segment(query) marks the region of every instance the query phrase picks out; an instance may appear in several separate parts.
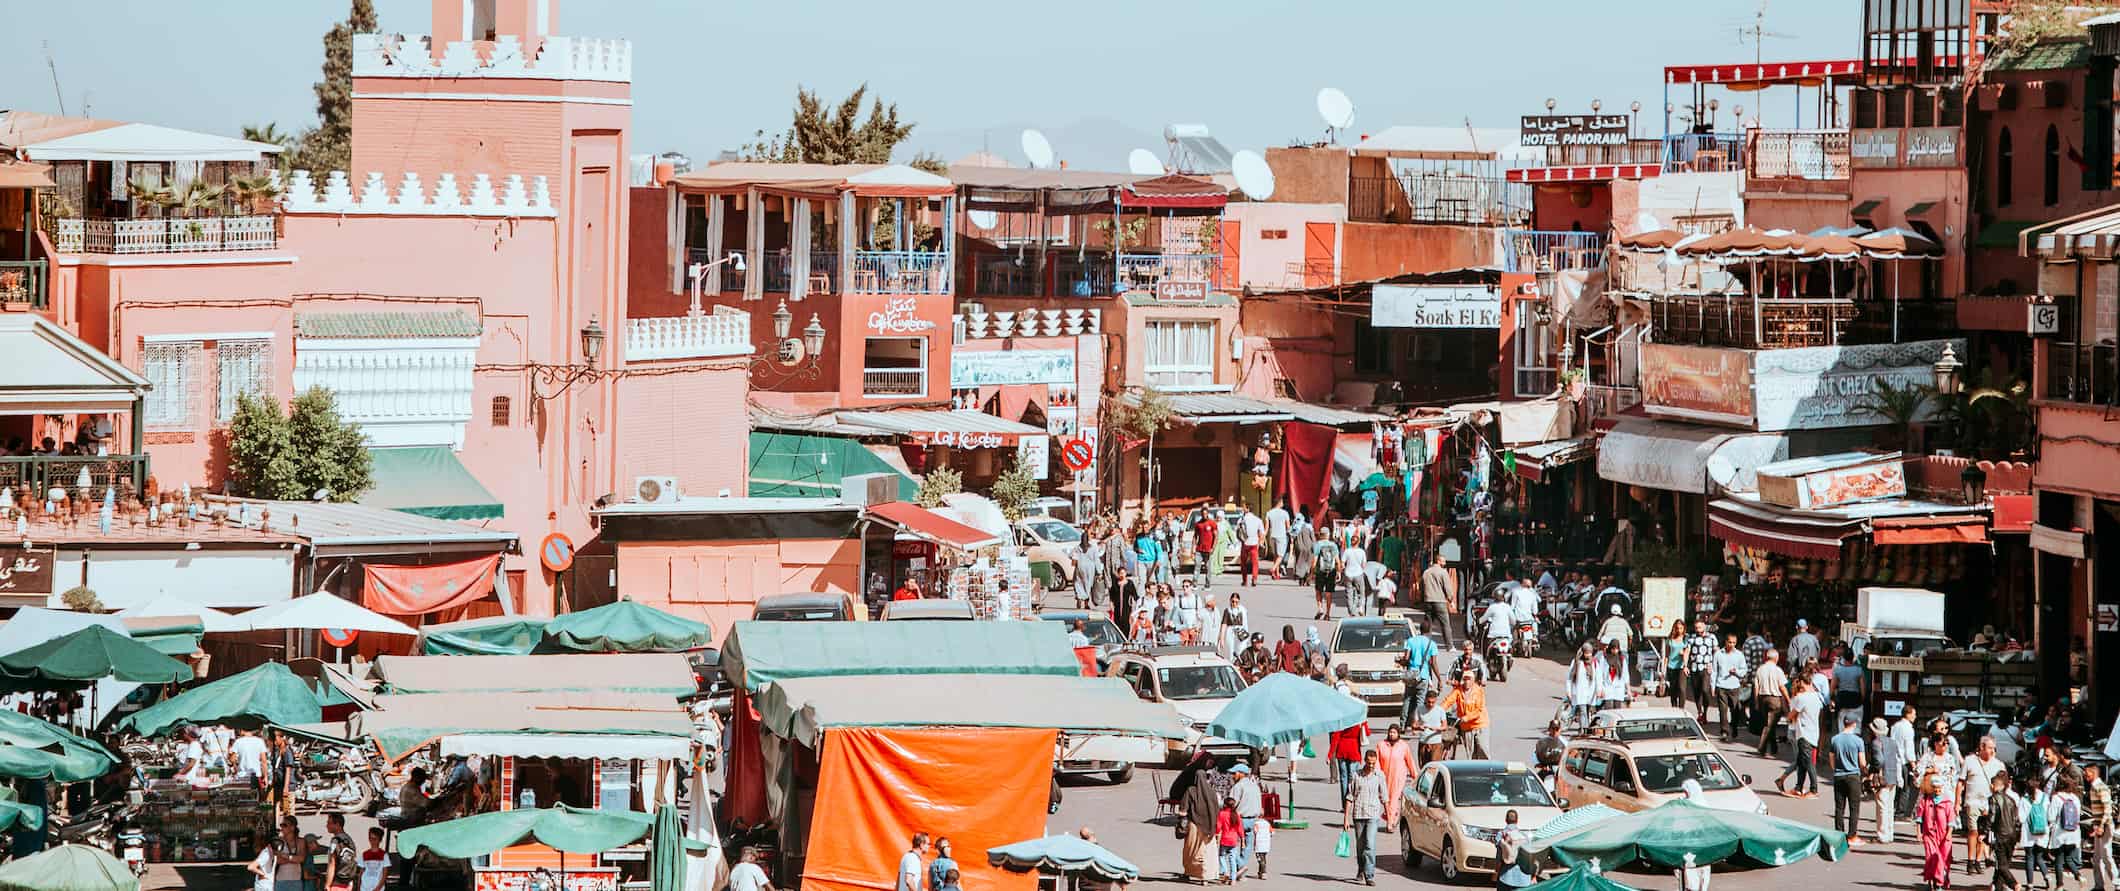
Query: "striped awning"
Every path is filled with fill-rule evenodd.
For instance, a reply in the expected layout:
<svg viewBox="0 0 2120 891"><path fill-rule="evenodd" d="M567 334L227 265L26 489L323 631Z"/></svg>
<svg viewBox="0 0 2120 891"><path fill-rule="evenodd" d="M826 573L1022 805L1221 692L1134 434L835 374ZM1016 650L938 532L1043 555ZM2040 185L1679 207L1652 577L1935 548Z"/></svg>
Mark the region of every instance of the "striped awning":
<svg viewBox="0 0 2120 891"><path fill-rule="evenodd" d="M1708 504L1709 534L1730 543L1753 547L1786 556L1837 560L1846 540L1863 534L1866 530L1862 520L1847 518L1834 519L1795 516L1769 508L1727 499L1719 499Z"/></svg>
<svg viewBox="0 0 2120 891"><path fill-rule="evenodd" d="M880 434L893 434L907 437L917 444L969 448L1014 447L1024 436L1045 436L1045 429L977 411L959 410L905 410L901 411L862 411L838 412L837 417L839 424L871 429Z"/></svg>

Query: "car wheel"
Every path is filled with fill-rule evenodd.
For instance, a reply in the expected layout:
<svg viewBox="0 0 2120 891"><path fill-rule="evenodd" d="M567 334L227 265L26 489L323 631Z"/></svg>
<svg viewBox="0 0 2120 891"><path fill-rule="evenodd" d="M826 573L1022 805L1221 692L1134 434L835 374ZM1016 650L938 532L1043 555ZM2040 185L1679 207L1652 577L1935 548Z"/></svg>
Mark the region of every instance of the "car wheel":
<svg viewBox="0 0 2120 891"><path fill-rule="evenodd" d="M1419 852L1414 848L1411 838L1410 826L1406 821L1400 820L1399 828L1402 862L1403 868L1410 873L1419 867L1422 858Z"/></svg>
<svg viewBox="0 0 2120 891"><path fill-rule="evenodd" d="M1442 844L1438 860L1442 878L1445 883L1455 884L1460 881L1461 875L1454 848L1454 844L1451 839L1445 838Z"/></svg>
<svg viewBox="0 0 2120 891"><path fill-rule="evenodd" d="M1128 783L1134 775L1134 765L1129 763L1119 769L1107 772L1107 776L1111 784L1118 785Z"/></svg>

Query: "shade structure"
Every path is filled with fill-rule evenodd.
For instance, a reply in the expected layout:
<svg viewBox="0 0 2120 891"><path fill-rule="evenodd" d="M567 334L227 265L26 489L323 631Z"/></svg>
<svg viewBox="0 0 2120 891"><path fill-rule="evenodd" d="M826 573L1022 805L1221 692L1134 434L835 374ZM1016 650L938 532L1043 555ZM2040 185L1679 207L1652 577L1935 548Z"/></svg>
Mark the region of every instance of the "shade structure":
<svg viewBox="0 0 2120 891"><path fill-rule="evenodd" d="M679 651L711 645L713 639L711 629L707 624L678 616L622 597L614 603L555 617L545 624L547 647L580 652L631 653Z"/></svg>
<svg viewBox="0 0 2120 891"><path fill-rule="evenodd" d="M668 803L657 808L654 819L649 867L651 891L686 891L687 868L685 852L685 836L676 808Z"/></svg>
<svg viewBox="0 0 2120 891"><path fill-rule="evenodd" d="M1575 867L1567 872L1528 887L1527 891L1599 891L1634 891L1633 887L1608 879L1597 869L1584 865Z"/></svg>
<svg viewBox="0 0 2120 891"><path fill-rule="evenodd" d="M1071 833L1023 841L988 849L987 856L990 865L1018 872L1034 871L1056 875L1090 875L1109 881L1135 881L1141 875L1137 866L1100 846Z"/></svg>
<svg viewBox="0 0 2120 891"><path fill-rule="evenodd" d="M1048 728L1079 736L1111 734L1181 740L1187 737L1186 719L1168 704L1143 701L1126 681L1112 677L1099 678L981 674L942 675L880 675L789 678L777 681L752 700L762 726L777 735L815 748L826 730L850 727L883 727Z"/></svg>
<svg viewBox="0 0 2120 891"><path fill-rule="evenodd" d="M1315 735L1345 728L1367 719L1367 704L1322 684L1287 673L1273 673L1236 695L1209 725L1208 734L1259 748L1301 740Z"/></svg>
<svg viewBox="0 0 2120 891"><path fill-rule="evenodd" d="M0 865L0 891L137 891L141 884L124 862L97 848L85 845L68 844Z"/></svg>
<svg viewBox="0 0 2120 891"><path fill-rule="evenodd" d="M327 592L319 592L257 609L243 614L242 619L249 623L251 630L348 630L366 633L417 635L417 629Z"/></svg>
<svg viewBox="0 0 2120 891"><path fill-rule="evenodd" d="M124 634L100 625L91 626L0 657L0 674L18 688L72 689L106 678L141 684L181 682L194 677L190 666Z"/></svg>
<svg viewBox="0 0 2120 891"><path fill-rule="evenodd" d="M1592 824L1623 815L1623 812L1604 804L1591 804L1571 809L1552 819L1531 834L1533 841L1556 837L1575 831Z"/></svg>
<svg viewBox="0 0 2120 891"><path fill-rule="evenodd" d="M1533 841L1525 851L1569 867L1593 863L1606 870L1640 860L1660 869L1710 865L1733 859L1756 865L1780 866L1818 854L1835 861L1848 851L1847 837L1839 832L1767 815L1715 809L1687 800L1676 800L1652 809L1597 822L1561 836Z"/></svg>
<svg viewBox="0 0 2120 891"><path fill-rule="evenodd" d="M636 843L650 836L656 820L648 814L629 810L586 809L560 805L552 807L493 811L406 830L397 836L396 849L403 856L412 857L423 847L446 859L466 859L491 853L530 840L564 853L594 854Z"/></svg>
<svg viewBox="0 0 2120 891"><path fill-rule="evenodd" d="M322 703L308 682L280 663L265 663L247 671L200 686L154 704L119 721L118 728L151 737L185 725L224 723L254 726L266 724L297 725L322 721Z"/></svg>
<svg viewBox="0 0 2120 891"><path fill-rule="evenodd" d="M960 622L800 622L738 621L723 644L721 669L732 682L754 692L775 681L790 678L849 675L1006 674L1080 676L1081 667L1060 623L1040 621Z"/></svg>
<svg viewBox="0 0 2120 891"><path fill-rule="evenodd" d="M464 465L452 449L441 446L418 446L371 449L373 488L359 499L360 504L445 520L475 520L498 519L504 516L504 506Z"/></svg>
<svg viewBox="0 0 2120 891"><path fill-rule="evenodd" d="M165 594L133 607L121 611L117 614L122 618L178 617L188 616L197 618L204 633L246 632L250 627L245 621L231 614L200 605L176 595Z"/></svg>
<svg viewBox="0 0 2120 891"><path fill-rule="evenodd" d="M10 710L0 710L0 776L68 782L88 780L105 774L115 766L116 758L102 745L40 719Z"/></svg>
<svg viewBox="0 0 2120 891"><path fill-rule="evenodd" d="M442 656L467 655L526 655L532 653L544 639L546 619L518 616L498 616L425 626L420 629L420 652L425 655Z"/></svg>

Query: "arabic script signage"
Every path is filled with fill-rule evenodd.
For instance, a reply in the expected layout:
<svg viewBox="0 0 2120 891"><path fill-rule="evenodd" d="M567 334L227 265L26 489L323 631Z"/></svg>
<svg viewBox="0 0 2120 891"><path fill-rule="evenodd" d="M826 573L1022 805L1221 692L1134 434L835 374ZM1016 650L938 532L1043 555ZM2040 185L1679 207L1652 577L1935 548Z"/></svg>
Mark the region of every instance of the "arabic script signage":
<svg viewBox="0 0 2120 891"><path fill-rule="evenodd" d="M1941 168L1954 167L1959 163L1961 131L1958 127L1911 127L1903 129L1860 129L1852 131L1850 142L1850 164L1859 168Z"/></svg>
<svg viewBox="0 0 2120 891"><path fill-rule="evenodd" d="M951 354L951 388L1039 384L1071 385L1076 383L1076 352L1067 349L970 351L960 348Z"/></svg>
<svg viewBox="0 0 2120 891"><path fill-rule="evenodd" d="M920 318L917 297L907 296L889 298L882 310L870 313L868 321L869 330L881 334L899 334L929 331L937 327L936 321Z"/></svg>
<svg viewBox="0 0 2120 891"><path fill-rule="evenodd" d="M1899 166L1899 131L1895 129L1861 129L1852 131L1850 146L1850 162L1852 166L1863 168L1886 168Z"/></svg>
<svg viewBox="0 0 2120 891"><path fill-rule="evenodd" d="M25 549L17 547L0 548L0 596L36 595L49 596L53 591L56 551L52 549Z"/></svg>
<svg viewBox="0 0 2120 891"><path fill-rule="evenodd" d="M1641 345L1639 374L1646 413L1750 426L1755 415L1751 353L1743 350L1647 343Z"/></svg>
<svg viewBox="0 0 2120 891"><path fill-rule="evenodd" d="M1907 167L1954 167L1958 161L1960 130L1954 127L1922 127L1907 129L1902 164Z"/></svg>
<svg viewBox="0 0 2120 891"><path fill-rule="evenodd" d="M1753 353L1756 388L1756 429L1764 431L1853 427L1891 423L1888 418L1874 410L1877 395L1889 387L1901 390L1928 385L1934 380L1933 366L1949 342L1960 356L1966 354L1965 341L1930 340L1907 343L1769 350ZM1934 404L1932 399L1914 421L1926 421Z"/></svg>
<svg viewBox="0 0 2120 891"><path fill-rule="evenodd" d="M1501 299L1498 290L1482 285L1466 286L1444 285L1375 285L1372 294L1372 325L1376 327L1419 328L1498 329L1500 325Z"/></svg>
<svg viewBox="0 0 2120 891"><path fill-rule="evenodd" d="M1528 146L1562 146L1625 145L1629 139L1629 116L1622 114L1609 115L1528 115L1521 118L1521 144Z"/></svg>

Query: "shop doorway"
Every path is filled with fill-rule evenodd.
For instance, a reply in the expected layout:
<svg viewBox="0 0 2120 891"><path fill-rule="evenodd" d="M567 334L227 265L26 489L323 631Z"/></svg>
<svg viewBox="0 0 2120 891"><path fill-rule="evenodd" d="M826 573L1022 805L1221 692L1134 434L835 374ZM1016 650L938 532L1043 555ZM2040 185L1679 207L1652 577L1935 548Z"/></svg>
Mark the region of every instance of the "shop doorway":
<svg viewBox="0 0 2120 891"><path fill-rule="evenodd" d="M1160 481L1154 493L1157 509L1180 507L1188 508L1218 501L1223 491L1222 449L1218 447L1158 447L1155 451L1155 460L1160 469Z"/></svg>

